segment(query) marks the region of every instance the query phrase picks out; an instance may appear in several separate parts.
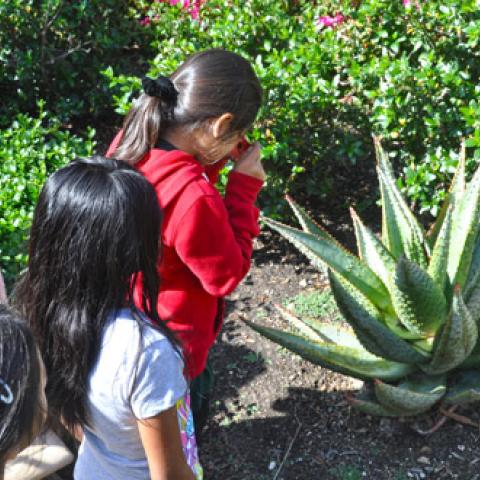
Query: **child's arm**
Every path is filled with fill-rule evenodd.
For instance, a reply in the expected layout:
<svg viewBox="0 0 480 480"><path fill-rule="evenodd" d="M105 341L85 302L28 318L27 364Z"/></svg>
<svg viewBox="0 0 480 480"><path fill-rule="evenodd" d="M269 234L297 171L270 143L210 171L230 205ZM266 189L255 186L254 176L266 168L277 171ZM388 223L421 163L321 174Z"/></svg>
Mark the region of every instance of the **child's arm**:
<svg viewBox="0 0 480 480"><path fill-rule="evenodd" d="M180 434L177 416L176 407L173 407L156 416L145 420L137 420L139 432L148 462L151 480L195 480L195 476L186 461L181 444Z"/></svg>
<svg viewBox="0 0 480 480"><path fill-rule="evenodd" d="M179 220L172 236L175 249L180 258L198 279L209 294L218 297L223 297L232 292L248 272L253 248L253 238L259 234L258 216L259 212L254 203L263 184L262 180L234 171L230 173L224 201L219 194L200 197Z"/></svg>

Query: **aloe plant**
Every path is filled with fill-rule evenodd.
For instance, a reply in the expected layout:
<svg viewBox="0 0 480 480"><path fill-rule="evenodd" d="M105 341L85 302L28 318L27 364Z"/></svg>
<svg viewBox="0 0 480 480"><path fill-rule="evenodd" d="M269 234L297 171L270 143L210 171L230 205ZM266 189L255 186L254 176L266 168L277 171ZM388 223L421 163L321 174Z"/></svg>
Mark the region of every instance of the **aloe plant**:
<svg viewBox="0 0 480 480"><path fill-rule="evenodd" d="M480 313L480 167L467 185L465 178L465 151L463 147L458 167L444 205L434 225L426 232L409 208L398 188L389 160L378 139L374 139L382 205L382 230L380 239L365 225L352 209L352 216L358 249L358 257L344 248L291 199L286 198L300 222L302 230L266 218L264 222L291 242L319 268L327 267L331 288L336 302L348 326L336 326L317 320L292 318L291 313L280 310L284 317L296 326L299 334L270 328L249 322L256 331L312 362L340 373L364 380L371 386L350 401L355 407L371 415L398 416L414 415L427 411L438 402L455 405L480 400L480 347L478 328Z"/></svg>

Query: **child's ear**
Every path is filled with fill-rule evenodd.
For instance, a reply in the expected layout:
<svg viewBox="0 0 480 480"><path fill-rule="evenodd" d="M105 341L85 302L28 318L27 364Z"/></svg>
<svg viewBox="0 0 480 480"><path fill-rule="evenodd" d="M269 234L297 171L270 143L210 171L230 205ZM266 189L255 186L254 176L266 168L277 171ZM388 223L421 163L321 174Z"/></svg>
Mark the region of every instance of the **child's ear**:
<svg viewBox="0 0 480 480"><path fill-rule="evenodd" d="M229 113L225 113L218 117L214 120L212 126L212 133L215 139L220 139L230 130L230 126L233 119L233 114Z"/></svg>

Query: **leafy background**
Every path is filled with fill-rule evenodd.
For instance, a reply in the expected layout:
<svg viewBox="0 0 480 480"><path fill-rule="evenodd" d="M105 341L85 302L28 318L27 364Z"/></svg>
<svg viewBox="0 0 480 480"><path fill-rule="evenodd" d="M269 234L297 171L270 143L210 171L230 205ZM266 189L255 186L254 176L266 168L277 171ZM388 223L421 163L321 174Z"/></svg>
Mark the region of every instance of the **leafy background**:
<svg viewBox="0 0 480 480"><path fill-rule="evenodd" d="M336 193L345 175L354 180L360 165L373 161L372 134L381 135L412 207L423 214L426 221L435 216L457 162L461 138L467 139L470 172L480 157L479 57L480 17L478 1L407 2L386 0L345 1L209 0L202 7L197 21L178 2L134 0L82 0L75 2L54 0L0 2L0 85L3 100L0 105L0 170L2 202L0 208L0 263L12 279L25 262L25 242L34 201L47 174L76 155L88 154L94 148L92 131L87 126L118 125L140 88L139 75L170 74L189 54L208 48L226 48L246 56L253 64L265 90L265 105L249 137L262 141L269 180L260 202L265 214L280 217L286 214L281 198L285 191L309 200L309 204L337 202ZM341 21L331 26L319 25L318 18L341 15Z"/></svg>

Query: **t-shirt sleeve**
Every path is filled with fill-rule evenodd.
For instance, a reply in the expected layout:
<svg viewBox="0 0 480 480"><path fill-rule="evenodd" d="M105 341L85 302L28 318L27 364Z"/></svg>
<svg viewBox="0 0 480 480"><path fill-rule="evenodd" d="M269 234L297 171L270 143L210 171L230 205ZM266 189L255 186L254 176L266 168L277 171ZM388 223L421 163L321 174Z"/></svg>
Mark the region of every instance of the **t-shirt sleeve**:
<svg viewBox="0 0 480 480"><path fill-rule="evenodd" d="M131 400L132 411L138 419L144 419L155 416L175 405L177 401L184 396L187 386L183 373L183 362L180 356L174 349L168 340L164 339L148 343L139 355L135 381L132 391Z"/></svg>

